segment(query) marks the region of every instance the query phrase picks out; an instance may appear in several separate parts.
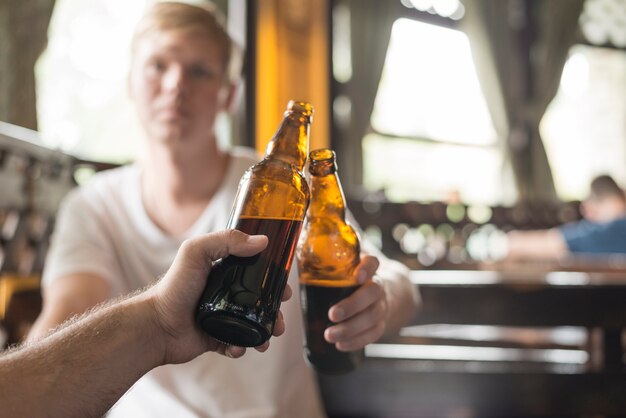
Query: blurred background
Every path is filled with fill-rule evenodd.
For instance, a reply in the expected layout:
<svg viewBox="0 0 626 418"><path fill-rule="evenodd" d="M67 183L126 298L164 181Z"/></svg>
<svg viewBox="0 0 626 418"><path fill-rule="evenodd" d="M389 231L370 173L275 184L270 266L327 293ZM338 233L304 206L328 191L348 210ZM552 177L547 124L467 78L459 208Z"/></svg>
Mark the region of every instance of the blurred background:
<svg viewBox="0 0 626 418"><path fill-rule="evenodd" d="M433 217L418 215L425 222L396 228L393 236L399 250L412 256L411 264L428 266L446 255L418 255L435 235L449 247L458 223L471 224L462 234L463 243L484 224L481 241L495 228L548 226L577 218L576 203L588 196L590 180L598 174L610 174L620 183L626 182L626 7L621 0L555 1L482 1L436 0L373 1L321 0L312 2L223 0L216 3L226 13L232 36L246 48L245 83L240 90L237 112L220 120L222 142L255 146L262 150L271 136L283 105L291 98L309 99L317 108L311 148L328 145L337 150L344 188L351 199L403 204L407 202L458 204ZM126 91L130 35L148 0L137 0L129 4L120 0L38 0L23 6L19 1L5 0L3 6L0 120L37 130L40 144L88 160L121 164L132 160L139 151L141 134ZM463 252L453 252L451 261L463 262L487 257L483 250L463 245ZM390 239L372 224L367 233L382 244ZM533 207L513 214L499 207Z"/></svg>
<svg viewBox="0 0 626 418"><path fill-rule="evenodd" d="M364 231L386 254L407 264L414 271L522 271L544 284L545 273L570 272L578 276L550 276L552 281L565 286L595 283L594 272L615 273L626 279L624 260L616 255L598 260L565 259L508 265L502 262L505 232L515 229L544 229L581 219L580 202L588 196L590 182L596 175L607 174L626 187L626 0L223 0L214 2L225 12L232 37L245 48L244 79L234 112L220 118L220 138L224 145L247 145L263 151L289 99L309 100L316 108L311 134L311 149L329 145L336 150L341 179L351 209ZM66 192L96 171L132 161L140 151L141 132L126 92L130 37L135 24L149 0L1 0L0 5L0 268L0 317L3 321L3 345L17 341L39 310L38 282L58 203ZM532 306L537 319L468 320L466 325L492 328L432 328L444 320L436 317L405 335L413 346L442 345L571 350L555 361L514 355L508 365L566 365L566 374L582 379L560 385L551 380L554 369L539 371L546 380L526 381L506 387L510 374L498 375L492 381L464 381L474 360L503 361L466 351L451 376L413 362L414 370L431 373L431 386L410 376L384 375L417 392L452 391L450 397L433 403L435 409L419 408L400 395L371 396L370 416L474 416L518 409L522 415L601 416L626 414L618 389L625 387L620 323L611 322L612 338L618 339L618 367L611 369L610 387L600 385L591 347L596 324L589 317L540 322L549 299ZM497 391L520 390L530 401L497 404L468 394L471 386ZM336 416L365 416L363 410L334 401L331 392L354 381L326 382L329 409ZM415 276L429 311L428 286L443 276ZM443 350L398 355L402 358L441 360ZM438 303L463 312L462 300L437 299ZM452 275L441 283L461 284L466 276ZM608 301L601 298L580 312L589 313ZM371 352L372 358L393 358L393 351ZM540 332L531 333L507 326L539 326ZM590 393L596 403L569 402ZM367 379L395 368L385 363ZM497 281L482 274L477 283ZM393 401L400 405L395 411L387 406ZM575 327L545 330L549 326Z"/></svg>

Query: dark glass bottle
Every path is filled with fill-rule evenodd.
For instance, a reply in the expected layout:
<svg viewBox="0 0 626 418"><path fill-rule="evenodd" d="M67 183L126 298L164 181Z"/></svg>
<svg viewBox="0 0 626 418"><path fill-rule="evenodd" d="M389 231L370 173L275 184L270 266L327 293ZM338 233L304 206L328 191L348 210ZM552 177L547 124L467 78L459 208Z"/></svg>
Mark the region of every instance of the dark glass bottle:
<svg viewBox="0 0 626 418"><path fill-rule="evenodd" d="M334 152L330 148L311 151L309 162L311 201L296 252L299 276L300 292L305 333L305 355L310 365L319 372L330 374L344 373L352 370L360 364L364 357L364 351L344 352L338 351L334 345L327 342L324 338L324 330L333 323L327 318L330 307L351 294L359 287L354 276L354 272L360 260L360 245L357 233L345 219L345 200L338 176Z"/></svg>
<svg viewBox="0 0 626 418"><path fill-rule="evenodd" d="M235 228L249 234L261 234L269 237L268 247L257 255L250 257L229 256L216 262L209 275L208 281L197 308L196 321L208 334L223 342L237 346L252 347L262 344L271 337L305 214L309 203L309 189L302 172L307 157L310 126L313 110L309 103L290 101L281 124L268 146L264 159L248 169L241 179L228 227Z"/></svg>

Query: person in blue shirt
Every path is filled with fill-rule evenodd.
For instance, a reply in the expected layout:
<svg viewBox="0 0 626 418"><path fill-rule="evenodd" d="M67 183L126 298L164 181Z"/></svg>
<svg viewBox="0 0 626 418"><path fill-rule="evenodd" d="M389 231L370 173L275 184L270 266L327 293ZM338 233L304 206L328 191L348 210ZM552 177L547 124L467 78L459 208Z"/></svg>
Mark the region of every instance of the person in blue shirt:
<svg viewBox="0 0 626 418"><path fill-rule="evenodd" d="M590 187L591 192L588 198L581 203L581 213L584 219L547 230L521 231L512 231L507 234L508 252L507 259L556 259L572 255L626 254L626 197L623 191L613 178L608 175L601 175L593 179Z"/></svg>

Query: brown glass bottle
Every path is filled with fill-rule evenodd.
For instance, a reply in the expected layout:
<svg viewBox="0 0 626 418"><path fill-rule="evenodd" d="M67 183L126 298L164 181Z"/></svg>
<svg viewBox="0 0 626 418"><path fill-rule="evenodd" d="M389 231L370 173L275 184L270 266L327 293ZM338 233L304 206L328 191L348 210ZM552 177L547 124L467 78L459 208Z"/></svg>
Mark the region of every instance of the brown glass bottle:
<svg viewBox="0 0 626 418"><path fill-rule="evenodd" d="M311 200L304 226L296 251L299 276L300 292L305 333L305 355L310 365L319 372L333 374L349 372L358 366L364 357L363 350L352 352L342 352L324 339L324 330L333 323L328 319L328 312L331 306L353 293L359 287L354 276L354 272L360 260L360 244L356 231L345 221L345 200L337 172L334 152L329 149L311 151L309 162Z"/></svg>
<svg viewBox="0 0 626 418"><path fill-rule="evenodd" d="M228 256L216 262L211 271L196 313L196 320L200 327L213 337L228 344L247 347L259 346L271 337L305 214L309 203L309 189L302 172L307 157L310 125L313 109L309 103L290 101L281 124L269 144L263 160L249 168L242 177L229 222L229 228L235 228L250 234L263 234L269 237L268 246L260 253L251 257Z"/></svg>

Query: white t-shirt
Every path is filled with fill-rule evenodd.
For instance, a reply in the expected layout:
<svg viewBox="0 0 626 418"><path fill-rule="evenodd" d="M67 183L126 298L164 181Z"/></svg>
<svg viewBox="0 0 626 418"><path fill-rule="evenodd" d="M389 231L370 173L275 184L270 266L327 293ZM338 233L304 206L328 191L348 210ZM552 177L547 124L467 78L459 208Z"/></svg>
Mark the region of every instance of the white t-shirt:
<svg viewBox="0 0 626 418"><path fill-rule="evenodd" d="M77 273L93 273L107 280L112 288L111 298L144 287L166 272L183 240L202 233L220 230L226 227L241 175L250 166L259 160L252 150L235 148L223 183L201 216L183 237L175 239L162 232L147 216L141 200L139 167L134 165L119 168L97 174L88 184L71 192L60 209L43 277L43 286L51 286L60 277ZM207 353L185 364L158 367L139 380L108 413L108 417L149 418L226 417L241 418L284 417L313 418L325 416L313 371L305 365L302 348L303 336L298 296L280 305L286 319L286 333L273 339L267 352L259 353L251 348L241 359L230 359L214 353ZM297 291L297 278L293 267L289 280L293 290Z"/></svg>

